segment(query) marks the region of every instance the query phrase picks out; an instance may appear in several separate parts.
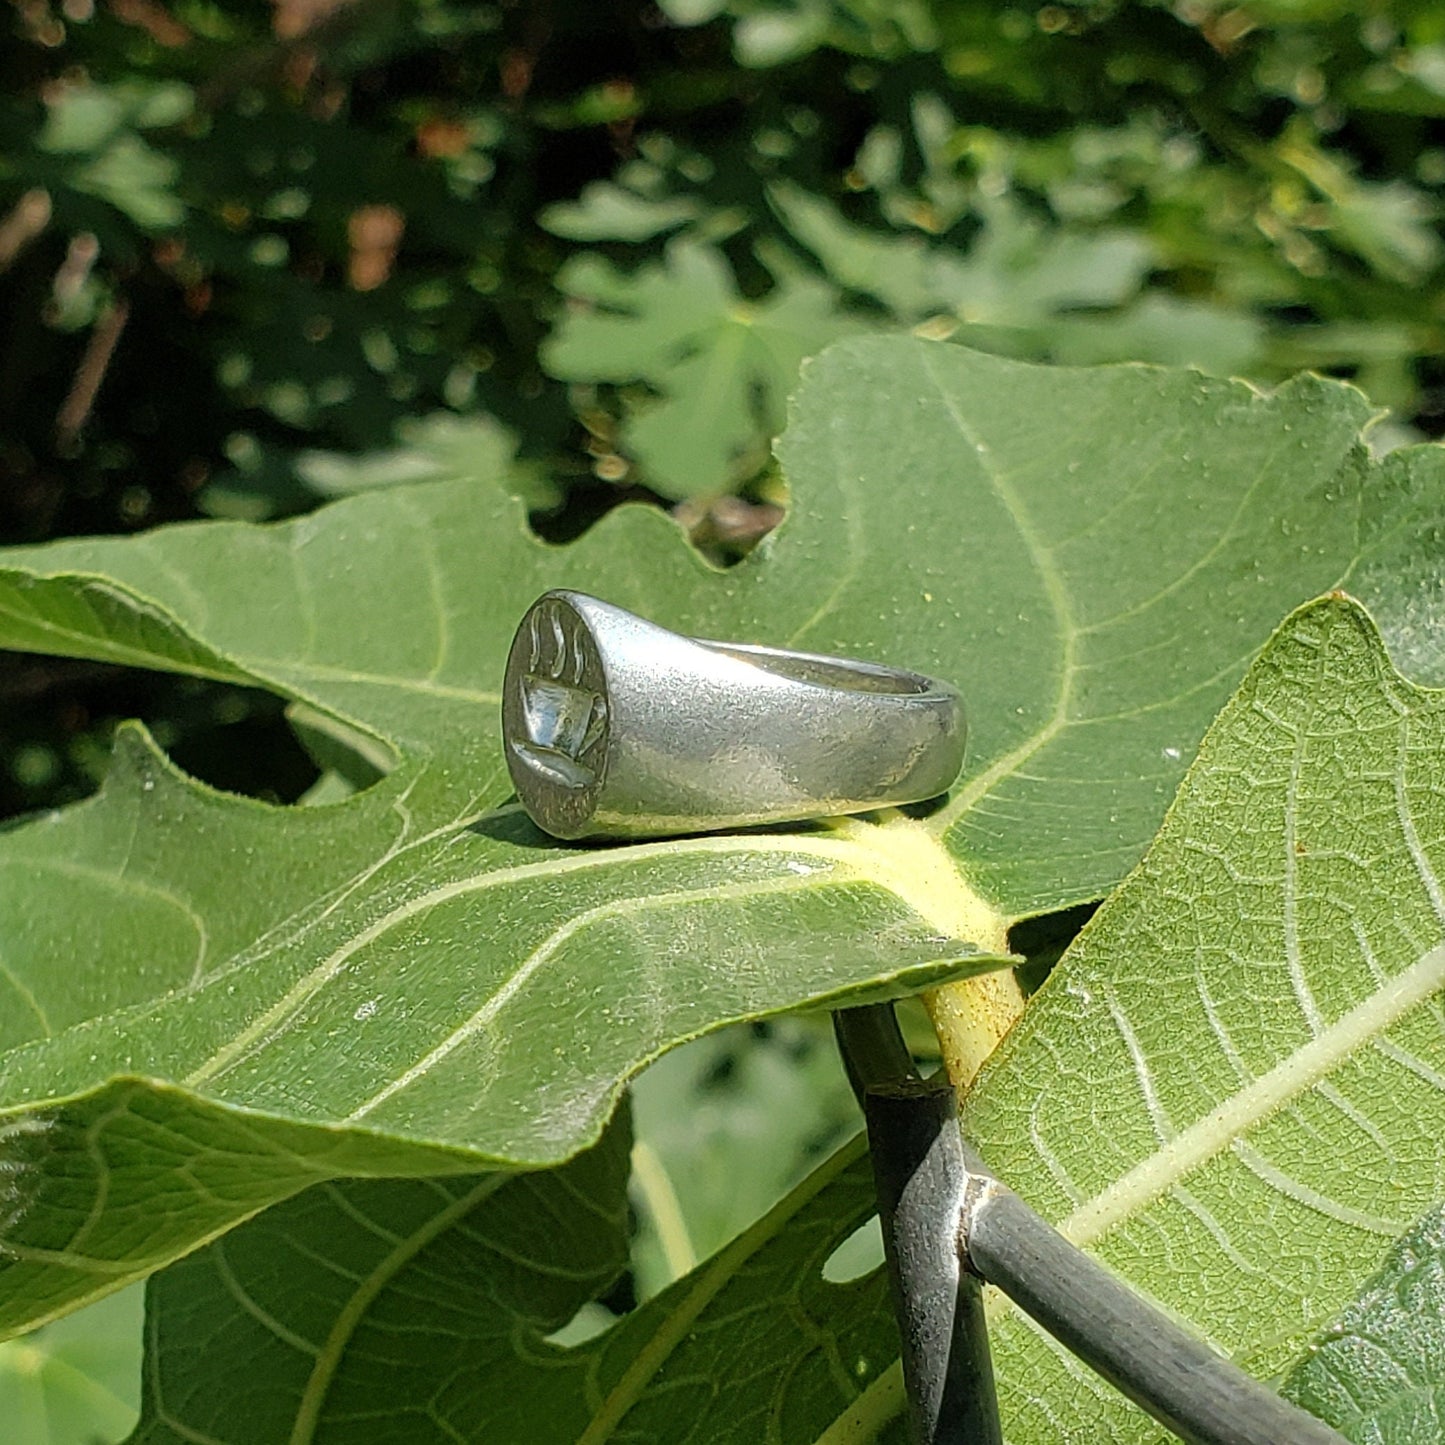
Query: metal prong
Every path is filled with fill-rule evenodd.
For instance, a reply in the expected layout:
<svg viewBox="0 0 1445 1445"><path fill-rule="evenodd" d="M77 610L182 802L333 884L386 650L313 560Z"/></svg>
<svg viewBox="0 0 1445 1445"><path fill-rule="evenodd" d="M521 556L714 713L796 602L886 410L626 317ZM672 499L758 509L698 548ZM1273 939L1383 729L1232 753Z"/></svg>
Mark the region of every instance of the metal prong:
<svg viewBox="0 0 1445 1445"><path fill-rule="evenodd" d="M916 1445L1001 1445L1002 1435L979 1280L960 1269L958 1242L959 1212L966 1177L955 1092L942 1075L926 1081L917 1076L889 1004L835 1012L835 1026L848 1073L865 1111L884 1243L901 1337L902 1363L912 1429Z"/></svg>
<svg viewBox="0 0 1445 1445"><path fill-rule="evenodd" d="M975 1152L963 1145L968 1177L960 1238L967 1268L1000 1290L1073 1353L1175 1435L1194 1445L1347 1445L1345 1438L1325 1423L1292 1404L1209 1347L1064 1238L989 1170Z"/></svg>

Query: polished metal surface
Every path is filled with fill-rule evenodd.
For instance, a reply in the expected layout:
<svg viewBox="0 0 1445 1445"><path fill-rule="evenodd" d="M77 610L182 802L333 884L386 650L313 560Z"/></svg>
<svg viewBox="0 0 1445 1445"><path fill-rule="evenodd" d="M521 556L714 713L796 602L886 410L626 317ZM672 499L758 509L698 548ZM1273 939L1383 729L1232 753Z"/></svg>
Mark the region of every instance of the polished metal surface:
<svg viewBox="0 0 1445 1445"><path fill-rule="evenodd" d="M503 735L508 768L522 804L539 827L559 838L634 838L717 830L862 811L926 799L948 790L962 766L966 730L959 695L948 685L916 673L841 658L684 637L583 593L558 590L543 595L523 617L507 660L503 698Z"/></svg>

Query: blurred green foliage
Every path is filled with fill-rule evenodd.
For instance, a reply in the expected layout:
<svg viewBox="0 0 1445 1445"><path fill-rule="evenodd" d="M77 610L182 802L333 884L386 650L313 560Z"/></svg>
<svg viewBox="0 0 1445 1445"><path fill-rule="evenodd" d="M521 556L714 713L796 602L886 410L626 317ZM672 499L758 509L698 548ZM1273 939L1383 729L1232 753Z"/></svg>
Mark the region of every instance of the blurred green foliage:
<svg viewBox="0 0 1445 1445"><path fill-rule="evenodd" d="M402 426L437 413L495 418L563 489L632 485L699 500L757 489L799 359L851 330L911 326L997 350L1069 361L1181 360L1270 380L1306 365L1350 373L1403 423L1436 433L1445 403L1439 204L1445 173L1445 14L1420 0L1376 4L1111 0L1033 8L920 0L666 0L661 4L462 4L439 0L273 0L220 7L195 0L22 0L8 9L0 107L0 395L7 540L146 524L199 511L284 514L328 496L295 461L301 452L390 450Z"/></svg>
<svg viewBox="0 0 1445 1445"><path fill-rule="evenodd" d="M132 1285L30 1335L0 1343L0 1421L4 1421L6 1445L91 1445L120 1439L134 1427L139 1413L144 1285Z"/></svg>

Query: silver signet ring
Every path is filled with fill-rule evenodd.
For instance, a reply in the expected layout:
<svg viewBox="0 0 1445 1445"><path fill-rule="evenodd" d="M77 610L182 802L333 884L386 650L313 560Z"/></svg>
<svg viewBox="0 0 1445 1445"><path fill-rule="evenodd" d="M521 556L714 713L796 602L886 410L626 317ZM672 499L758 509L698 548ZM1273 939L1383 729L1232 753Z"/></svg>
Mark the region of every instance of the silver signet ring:
<svg viewBox="0 0 1445 1445"><path fill-rule="evenodd" d="M718 830L856 812L931 798L949 789L962 767L966 732L960 698L954 688L926 676L860 661L682 636L586 594L556 589L539 597L521 621L506 664L502 709L504 749L511 778L525 811L539 827L558 838L635 838Z"/></svg>

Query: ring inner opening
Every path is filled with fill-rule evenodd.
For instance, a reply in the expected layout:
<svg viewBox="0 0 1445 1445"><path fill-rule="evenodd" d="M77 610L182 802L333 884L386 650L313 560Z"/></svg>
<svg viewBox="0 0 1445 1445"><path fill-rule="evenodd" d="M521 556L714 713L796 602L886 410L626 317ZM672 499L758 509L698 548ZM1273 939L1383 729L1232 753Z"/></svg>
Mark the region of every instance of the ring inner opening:
<svg viewBox="0 0 1445 1445"><path fill-rule="evenodd" d="M877 694L920 695L928 692L928 681L920 676L859 661L836 659L763 647L709 642L705 644L713 650L765 668L769 671L811 685Z"/></svg>

